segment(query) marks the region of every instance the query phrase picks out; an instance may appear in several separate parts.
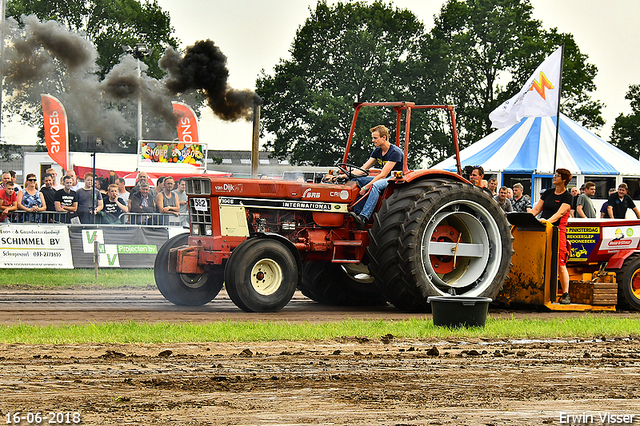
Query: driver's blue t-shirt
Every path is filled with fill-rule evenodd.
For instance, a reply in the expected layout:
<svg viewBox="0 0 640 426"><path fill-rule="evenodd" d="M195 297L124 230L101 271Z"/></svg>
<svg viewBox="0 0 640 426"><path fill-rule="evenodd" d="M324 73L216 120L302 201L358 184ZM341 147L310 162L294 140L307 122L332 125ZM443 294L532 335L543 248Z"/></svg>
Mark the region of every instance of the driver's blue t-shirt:
<svg viewBox="0 0 640 426"><path fill-rule="evenodd" d="M395 166L393 167L392 171L403 171L403 158L404 156L402 150L398 146L391 144L389 149L385 155L382 155L382 148L376 147L373 151L370 157L376 159L375 167L382 169L388 161L396 162Z"/></svg>

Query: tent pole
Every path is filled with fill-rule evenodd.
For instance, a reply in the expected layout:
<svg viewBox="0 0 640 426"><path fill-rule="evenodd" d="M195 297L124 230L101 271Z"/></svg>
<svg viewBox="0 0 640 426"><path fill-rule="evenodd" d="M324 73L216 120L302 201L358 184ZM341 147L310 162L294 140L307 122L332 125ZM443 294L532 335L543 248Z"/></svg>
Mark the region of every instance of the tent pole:
<svg viewBox="0 0 640 426"><path fill-rule="evenodd" d="M561 46L562 47L561 60L561 66L559 79L558 96L557 114L556 125L555 147L554 156L553 168L552 173L555 173L556 169L558 145L559 133L560 111L560 105L562 86L562 77L564 61L564 53L565 45L564 40Z"/></svg>

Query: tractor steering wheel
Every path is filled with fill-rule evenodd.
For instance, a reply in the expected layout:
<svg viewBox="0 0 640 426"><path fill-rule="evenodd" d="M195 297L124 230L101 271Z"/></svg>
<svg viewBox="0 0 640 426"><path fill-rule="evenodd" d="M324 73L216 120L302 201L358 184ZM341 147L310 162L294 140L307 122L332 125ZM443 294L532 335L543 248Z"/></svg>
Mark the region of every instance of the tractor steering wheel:
<svg viewBox="0 0 640 426"><path fill-rule="evenodd" d="M350 180L356 177L365 177L369 175L369 171L357 166L347 163L337 163L335 166L344 174L346 175L348 180ZM353 168L363 173L363 175L353 175Z"/></svg>

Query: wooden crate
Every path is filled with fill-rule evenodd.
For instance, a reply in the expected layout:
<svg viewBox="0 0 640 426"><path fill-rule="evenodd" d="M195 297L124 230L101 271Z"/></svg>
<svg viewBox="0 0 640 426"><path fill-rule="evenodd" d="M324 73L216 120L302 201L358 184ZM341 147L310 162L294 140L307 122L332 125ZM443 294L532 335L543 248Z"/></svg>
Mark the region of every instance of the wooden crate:
<svg viewBox="0 0 640 426"><path fill-rule="evenodd" d="M597 281L601 283L615 283L616 281L616 274L613 272L607 272L606 274L600 277ZM598 274L588 273L582 273L582 281L591 281L593 280L593 276Z"/></svg>
<svg viewBox="0 0 640 426"><path fill-rule="evenodd" d="M606 283L586 281L570 281L570 287L569 292L572 303L595 305L613 305L617 304L617 299L618 283Z"/></svg>

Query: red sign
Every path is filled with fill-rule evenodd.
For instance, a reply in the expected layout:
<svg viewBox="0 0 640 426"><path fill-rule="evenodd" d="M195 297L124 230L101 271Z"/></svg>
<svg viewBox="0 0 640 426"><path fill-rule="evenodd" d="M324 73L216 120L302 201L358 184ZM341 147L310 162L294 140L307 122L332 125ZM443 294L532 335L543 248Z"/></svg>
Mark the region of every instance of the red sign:
<svg viewBox="0 0 640 426"><path fill-rule="evenodd" d="M49 95L41 94L43 110L44 126L44 136L49 155L51 159L61 166L64 171L68 170L68 151L68 130L66 113L63 106L58 99Z"/></svg>
<svg viewBox="0 0 640 426"><path fill-rule="evenodd" d="M178 140L182 142L191 143L199 143L198 125L196 116L193 110L186 104L174 101L172 102L174 115L178 118L177 130L178 134Z"/></svg>
<svg viewBox="0 0 640 426"><path fill-rule="evenodd" d="M632 240L624 240L620 239L622 240L615 240L609 241L608 245L611 246L623 246L630 245L632 242Z"/></svg>

